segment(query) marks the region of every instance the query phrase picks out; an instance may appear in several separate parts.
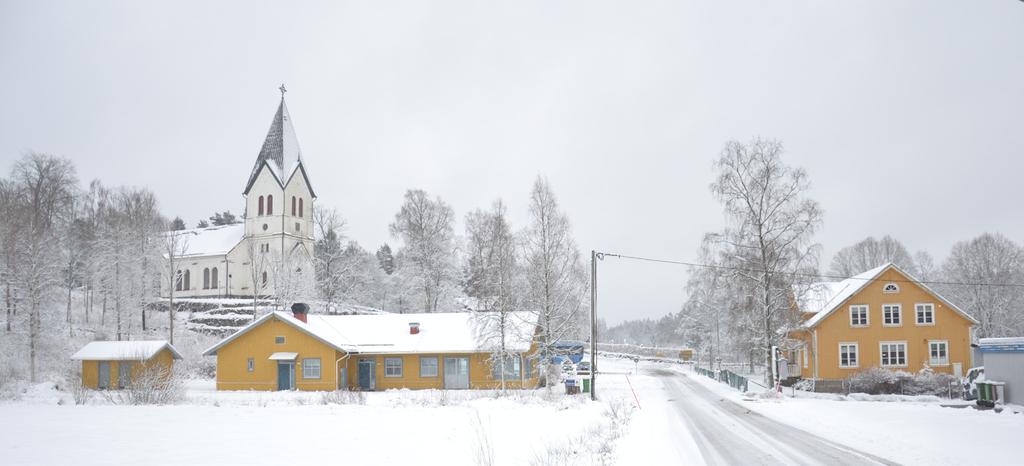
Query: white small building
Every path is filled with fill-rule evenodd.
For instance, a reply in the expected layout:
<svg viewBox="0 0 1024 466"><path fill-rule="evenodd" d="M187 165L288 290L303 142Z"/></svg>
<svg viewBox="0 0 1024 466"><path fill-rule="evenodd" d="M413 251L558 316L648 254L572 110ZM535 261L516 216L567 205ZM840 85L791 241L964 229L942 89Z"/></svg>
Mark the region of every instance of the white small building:
<svg viewBox="0 0 1024 466"><path fill-rule="evenodd" d="M276 296L313 287L313 204L316 197L311 185L286 104L282 85L282 99L242 193L245 199L243 223L170 232L177 240L174 268L176 274L174 297L192 298ZM166 281L161 292L166 297L171 293ZM171 261L170 254L164 253L165 259Z"/></svg>
<svg viewBox="0 0 1024 466"><path fill-rule="evenodd" d="M983 338L979 340L979 349L983 356L983 361L985 369L985 379L989 381L996 381L1005 383L1004 390L1005 403L1024 405L1024 337L1008 337L1006 338Z"/></svg>

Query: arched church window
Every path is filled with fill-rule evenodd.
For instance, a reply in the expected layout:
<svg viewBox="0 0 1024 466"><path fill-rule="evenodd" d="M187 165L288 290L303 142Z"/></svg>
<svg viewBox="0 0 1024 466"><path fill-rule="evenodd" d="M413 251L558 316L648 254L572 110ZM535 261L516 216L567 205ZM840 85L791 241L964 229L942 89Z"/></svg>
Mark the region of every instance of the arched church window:
<svg viewBox="0 0 1024 466"><path fill-rule="evenodd" d="M295 196L292 196L291 201L291 215L296 217L296 213L297 201Z"/></svg>
<svg viewBox="0 0 1024 466"><path fill-rule="evenodd" d="M190 289L190 273L189 269L184 271L183 290L187 290L186 291Z"/></svg>
<svg viewBox="0 0 1024 466"><path fill-rule="evenodd" d="M267 286L268 280L267 272L265 270L261 275L262 286L265 287Z"/></svg>
<svg viewBox="0 0 1024 466"><path fill-rule="evenodd" d="M203 275L203 289L209 289L210 287L210 269L208 268L204 268Z"/></svg>
<svg viewBox="0 0 1024 466"><path fill-rule="evenodd" d="M266 214L269 215L273 215L273 198L272 194L267 196L266 207Z"/></svg>
<svg viewBox="0 0 1024 466"><path fill-rule="evenodd" d="M211 288L215 289L219 287L218 278L218 268L214 267L211 271Z"/></svg>
<svg viewBox="0 0 1024 466"><path fill-rule="evenodd" d="M264 216L264 198L263 196L259 196L258 201L258 215L262 216L263 214Z"/></svg>
<svg viewBox="0 0 1024 466"><path fill-rule="evenodd" d="M299 203L299 217L303 217L303 199L300 197L298 201Z"/></svg>

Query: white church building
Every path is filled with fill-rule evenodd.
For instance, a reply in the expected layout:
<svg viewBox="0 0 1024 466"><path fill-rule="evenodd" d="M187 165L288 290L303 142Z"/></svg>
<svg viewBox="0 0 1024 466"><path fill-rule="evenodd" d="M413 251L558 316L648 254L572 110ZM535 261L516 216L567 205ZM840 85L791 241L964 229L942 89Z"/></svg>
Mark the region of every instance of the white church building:
<svg viewBox="0 0 1024 466"><path fill-rule="evenodd" d="M315 197L286 105L282 86L282 97L272 123L242 193L245 199L244 223L171 232L177 239L174 267L176 274L174 298L267 297L300 293L313 287L313 229L312 214ZM162 292L165 297L170 294L166 281Z"/></svg>

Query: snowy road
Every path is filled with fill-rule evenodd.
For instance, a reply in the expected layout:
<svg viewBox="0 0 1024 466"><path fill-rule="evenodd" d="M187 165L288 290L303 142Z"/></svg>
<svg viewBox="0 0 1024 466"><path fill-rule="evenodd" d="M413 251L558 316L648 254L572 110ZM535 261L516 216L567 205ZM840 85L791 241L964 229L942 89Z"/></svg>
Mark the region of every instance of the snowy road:
<svg viewBox="0 0 1024 466"><path fill-rule="evenodd" d="M697 444L706 463L727 465L822 464L834 465L895 464L885 460L835 443L760 415L730 400L724 399L683 374L661 369L651 369L646 372L662 380L671 405L687 425Z"/></svg>

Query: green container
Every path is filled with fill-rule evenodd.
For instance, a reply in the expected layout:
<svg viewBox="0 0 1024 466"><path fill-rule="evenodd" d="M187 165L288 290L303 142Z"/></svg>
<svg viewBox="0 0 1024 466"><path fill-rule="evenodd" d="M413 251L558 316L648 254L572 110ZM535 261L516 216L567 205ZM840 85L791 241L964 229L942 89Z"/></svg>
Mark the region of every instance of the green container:
<svg viewBox="0 0 1024 466"><path fill-rule="evenodd" d="M587 378L582 379L583 392L586 393L590 393L591 387L591 380L589 377Z"/></svg>

